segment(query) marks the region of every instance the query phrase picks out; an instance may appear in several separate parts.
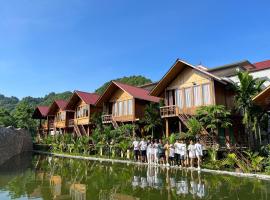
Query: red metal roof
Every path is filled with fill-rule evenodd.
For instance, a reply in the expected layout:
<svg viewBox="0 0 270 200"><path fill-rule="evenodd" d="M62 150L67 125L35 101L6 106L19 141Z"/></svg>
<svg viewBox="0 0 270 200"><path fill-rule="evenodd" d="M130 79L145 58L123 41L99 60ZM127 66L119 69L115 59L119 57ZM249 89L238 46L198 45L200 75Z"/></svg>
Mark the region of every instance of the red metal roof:
<svg viewBox="0 0 270 200"><path fill-rule="evenodd" d="M253 63L253 64L255 67L256 68L250 71L256 71L270 68L270 60L264 60L266 61L256 62L258 63Z"/></svg>
<svg viewBox="0 0 270 200"><path fill-rule="evenodd" d="M47 106L37 106L37 108L42 116L44 117L47 116L48 110L49 112L49 107Z"/></svg>
<svg viewBox="0 0 270 200"><path fill-rule="evenodd" d="M94 105L99 98L100 96L98 94L85 92L79 91L76 90L75 93L87 104Z"/></svg>
<svg viewBox="0 0 270 200"><path fill-rule="evenodd" d="M113 82L113 83L123 90L125 91L135 98L154 102L159 102L160 100L160 98L152 96L149 95L149 91L145 89L129 85L114 81Z"/></svg>
<svg viewBox="0 0 270 200"><path fill-rule="evenodd" d="M32 118L37 119L42 119L46 118L49 110L49 107L47 106L37 106L33 113Z"/></svg>
<svg viewBox="0 0 270 200"><path fill-rule="evenodd" d="M61 110L65 110L67 103L65 100L55 100L55 102L57 105Z"/></svg>

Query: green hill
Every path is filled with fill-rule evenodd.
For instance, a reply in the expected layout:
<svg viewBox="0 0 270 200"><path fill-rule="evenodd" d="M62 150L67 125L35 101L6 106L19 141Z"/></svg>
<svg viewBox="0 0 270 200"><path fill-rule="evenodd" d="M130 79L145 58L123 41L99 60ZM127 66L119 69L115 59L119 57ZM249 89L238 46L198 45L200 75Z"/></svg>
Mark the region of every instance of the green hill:
<svg viewBox="0 0 270 200"><path fill-rule="evenodd" d="M152 83L151 79L149 79L143 76L139 75L140 76L132 76L119 78L114 80L115 81L116 81L127 84L135 86L138 86L143 85L148 83ZM111 81L109 81L105 83L99 88L95 90L97 91L94 91L99 94L102 94L105 90Z"/></svg>

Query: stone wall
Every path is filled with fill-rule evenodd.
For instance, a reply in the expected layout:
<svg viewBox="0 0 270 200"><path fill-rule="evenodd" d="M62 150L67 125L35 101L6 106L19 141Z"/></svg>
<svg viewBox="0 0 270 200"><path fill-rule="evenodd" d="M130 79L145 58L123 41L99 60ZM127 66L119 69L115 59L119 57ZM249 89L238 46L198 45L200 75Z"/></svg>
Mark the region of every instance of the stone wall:
<svg viewBox="0 0 270 200"><path fill-rule="evenodd" d="M6 161L14 156L27 151L32 151L33 149L32 139L31 135L28 131L21 129L15 129L12 127L4 128L6 127L0 127L0 165L2 164Z"/></svg>

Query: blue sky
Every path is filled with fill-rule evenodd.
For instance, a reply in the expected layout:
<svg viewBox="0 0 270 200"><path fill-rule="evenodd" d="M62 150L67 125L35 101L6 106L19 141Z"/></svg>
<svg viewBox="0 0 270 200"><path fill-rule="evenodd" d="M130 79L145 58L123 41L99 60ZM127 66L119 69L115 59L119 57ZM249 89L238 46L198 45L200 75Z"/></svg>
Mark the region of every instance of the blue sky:
<svg viewBox="0 0 270 200"><path fill-rule="evenodd" d="M40 97L52 91L59 92L76 89L88 91L93 91L106 81L127 75L143 75L155 81L162 77L177 58L185 60L195 65L201 63L206 66L213 67L245 59L255 62L270 58L270 22L269 1L251 1L219 0L207 1L191 0L187 1L115 0L7 0L0 0L0 93L9 96L13 95L18 97L31 96Z"/></svg>

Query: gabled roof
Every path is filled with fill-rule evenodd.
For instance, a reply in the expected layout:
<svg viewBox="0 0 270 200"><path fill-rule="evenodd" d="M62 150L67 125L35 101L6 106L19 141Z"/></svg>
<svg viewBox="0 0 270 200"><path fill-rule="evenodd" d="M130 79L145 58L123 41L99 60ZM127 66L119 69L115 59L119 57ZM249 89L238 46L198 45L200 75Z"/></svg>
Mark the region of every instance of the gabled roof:
<svg viewBox="0 0 270 200"><path fill-rule="evenodd" d="M83 101L87 104L91 105L95 105L96 102L99 98L101 96L95 93L91 93L75 90L73 94L68 101L66 108L67 109L74 109L74 104L79 101L79 99Z"/></svg>
<svg viewBox="0 0 270 200"><path fill-rule="evenodd" d="M101 96L95 93L91 93L79 91L75 91L76 94L87 104L94 105L99 98Z"/></svg>
<svg viewBox="0 0 270 200"><path fill-rule="evenodd" d="M149 91L145 89L134 86L129 85L114 81L112 81L101 96L96 103L96 105L101 106L103 102L104 102L110 98L112 94L116 89L120 89L126 92L133 97L137 99L158 103L160 100L160 98L152 96L149 95Z"/></svg>
<svg viewBox="0 0 270 200"><path fill-rule="evenodd" d="M269 109L270 107L270 86L269 86L263 90L252 99L255 104L261 106L261 107Z"/></svg>
<svg viewBox="0 0 270 200"><path fill-rule="evenodd" d="M209 72L196 67L184 61L177 59L176 61L166 74L164 75L158 83L153 89L150 93L150 95L157 96L159 96L165 89L178 75L184 68L185 67L189 67L215 80L225 85L227 84L227 81L226 81L221 78L210 73Z"/></svg>
<svg viewBox="0 0 270 200"><path fill-rule="evenodd" d="M46 118L49 110L49 107L47 106L37 106L33 113L32 118L37 119L42 119Z"/></svg>
<svg viewBox="0 0 270 200"><path fill-rule="evenodd" d="M67 103L65 100L55 100L51 105L49 108L48 113L48 115L54 115L54 113L57 109L61 109L59 110L64 111L66 109Z"/></svg>
<svg viewBox="0 0 270 200"><path fill-rule="evenodd" d="M255 67L256 68L250 71L257 71L261 70L268 69L270 68L270 60L264 60L266 61L256 62L258 63L253 63L253 64Z"/></svg>

